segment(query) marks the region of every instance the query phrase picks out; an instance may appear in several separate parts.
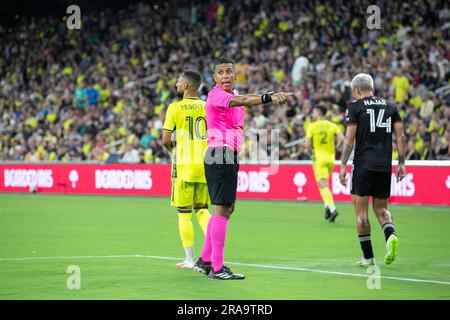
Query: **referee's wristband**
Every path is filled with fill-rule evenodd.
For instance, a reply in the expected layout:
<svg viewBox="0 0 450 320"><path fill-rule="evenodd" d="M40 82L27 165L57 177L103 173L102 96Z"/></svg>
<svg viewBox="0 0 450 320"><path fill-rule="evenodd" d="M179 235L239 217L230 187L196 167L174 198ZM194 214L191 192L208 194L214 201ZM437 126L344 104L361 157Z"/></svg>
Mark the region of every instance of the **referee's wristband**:
<svg viewBox="0 0 450 320"><path fill-rule="evenodd" d="M272 98L271 97L273 93L271 92L264 94L261 96L261 100L263 104L269 103L272 102Z"/></svg>

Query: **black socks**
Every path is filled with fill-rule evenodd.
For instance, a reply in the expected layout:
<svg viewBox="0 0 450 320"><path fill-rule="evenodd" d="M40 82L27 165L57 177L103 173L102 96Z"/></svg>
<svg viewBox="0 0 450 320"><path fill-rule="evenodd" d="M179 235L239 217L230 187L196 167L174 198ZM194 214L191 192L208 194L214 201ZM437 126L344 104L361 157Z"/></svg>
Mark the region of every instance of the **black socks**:
<svg viewBox="0 0 450 320"><path fill-rule="evenodd" d="M387 241L389 237L393 234L395 234L395 230L393 224L391 223L385 223L382 227L382 228L384 232L386 241Z"/></svg>
<svg viewBox="0 0 450 320"><path fill-rule="evenodd" d="M366 259L370 259L374 257L372 247L370 234L366 234L364 235L359 235L359 239L362 251L363 251L364 257Z"/></svg>

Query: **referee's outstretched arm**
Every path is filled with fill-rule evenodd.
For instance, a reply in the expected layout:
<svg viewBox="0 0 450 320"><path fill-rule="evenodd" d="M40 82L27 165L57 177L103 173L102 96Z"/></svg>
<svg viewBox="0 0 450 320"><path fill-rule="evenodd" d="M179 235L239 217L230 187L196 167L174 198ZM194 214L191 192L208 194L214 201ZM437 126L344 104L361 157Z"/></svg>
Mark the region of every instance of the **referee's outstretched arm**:
<svg viewBox="0 0 450 320"><path fill-rule="evenodd" d="M283 105L286 101L287 97L294 94L290 92L279 92L277 93L269 93L261 95L252 94L244 95L236 95L232 97L229 103L229 107L246 106L248 107L267 103L272 102L276 102Z"/></svg>

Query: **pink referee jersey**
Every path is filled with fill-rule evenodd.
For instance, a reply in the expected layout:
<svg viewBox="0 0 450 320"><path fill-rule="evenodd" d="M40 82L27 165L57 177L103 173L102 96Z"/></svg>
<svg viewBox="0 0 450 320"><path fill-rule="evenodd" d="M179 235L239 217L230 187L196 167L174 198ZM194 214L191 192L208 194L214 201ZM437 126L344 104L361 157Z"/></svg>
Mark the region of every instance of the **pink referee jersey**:
<svg viewBox="0 0 450 320"><path fill-rule="evenodd" d="M208 147L222 147L224 146L238 152L241 148L243 140L244 116L244 106L234 107L229 107L229 103L232 97L239 94L237 90L234 89L232 94L219 87L215 86L209 93L206 102L206 117L208 137Z"/></svg>

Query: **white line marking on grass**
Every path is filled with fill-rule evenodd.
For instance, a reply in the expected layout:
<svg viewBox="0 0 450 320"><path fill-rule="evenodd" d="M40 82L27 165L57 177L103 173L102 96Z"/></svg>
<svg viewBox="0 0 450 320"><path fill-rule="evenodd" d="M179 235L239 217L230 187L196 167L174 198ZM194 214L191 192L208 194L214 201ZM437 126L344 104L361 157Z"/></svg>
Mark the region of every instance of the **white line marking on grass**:
<svg viewBox="0 0 450 320"><path fill-rule="evenodd" d="M182 260L183 258L159 256L133 254L135 255L120 255L98 256L70 256L48 257L28 257L6 258L0 258L0 261L15 261L38 260L48 260L71 259L103 259L126 258L139 258L163 260ZM290 267L248 263L226 262L226 263L231 265L270 269L281 270L287 270L300 271L343 276L367 278L370 275L344 272L332 271L299 267ZM410 282L427 283L450 285L450 281L444 281L420 279L385 276L381 276L380 279L386 279Z"/></svg>
<svg viewBox="0 0 450 320"><path fill-rule="evenodd" d="M313 269L298 267L290 267L276 266L268 265L254 264L238 263L234 263L230 262L229 265L245 266L274 269L302 271L318 273L327 274L347 276L356 277L360 277L367 278L369 275L361 274L357 274L342 272L334 271L330 271L317 269ZM406 278L386 276L381 276L380 279L385 279L414 282L431 283L450 285L450 282L445 281L429 280Z"/></svg>
<svg viewBox="0 0 450 320"><path fill-rule="evenodd" d="M164 260L179 260L183 258L168 257L158 256L149 256L136 254L134 255L120 255L98 256L69 256L47 257L28 257L6 258L0 258L0 261L12 261L35 260L48 260L69 259L103 259L126 258L144 258Z"/></svg>

